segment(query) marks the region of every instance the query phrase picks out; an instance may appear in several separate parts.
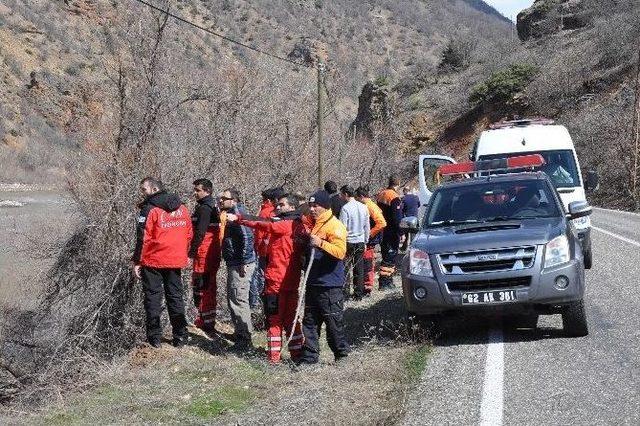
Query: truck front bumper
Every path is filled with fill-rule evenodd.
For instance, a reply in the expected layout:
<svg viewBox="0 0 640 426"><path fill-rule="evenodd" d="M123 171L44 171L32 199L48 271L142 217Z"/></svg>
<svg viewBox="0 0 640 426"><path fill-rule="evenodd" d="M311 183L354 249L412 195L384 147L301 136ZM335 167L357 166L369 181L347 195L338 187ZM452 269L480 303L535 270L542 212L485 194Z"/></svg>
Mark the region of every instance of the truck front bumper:
<svg viewBox="0 0 640 426"><path fill-rule="evenodd" d="M522 309L528 310L537 308L544 309L577 301L583 298L585 285L584 270L582 263L575 259L562 265L545 270L540 268L541 259L536 260L536 266L525 270L463 275L445 275L434 269L434 277L426 277L409 274L408 263L408 257L404 258L402 268L402 282L405 304L408 311L414 314L424 315L459 310L476 309L484 307L498 307ZM526 286L517 286L511 287L498 285L489 289L483 289L477 291L491 291L512 290L516 292L517 300L511 302L482 304L463 305L462 298L463 293L471 293L477 290L451 291L448 284L454 281L458 283L466 281L495 281L501 283L531 276L530 284ZM562 276L566 277L570 283L563 290L556 285L556 279ZM427 291L425 297L418 297L416 291L419 287Z"/></svg>

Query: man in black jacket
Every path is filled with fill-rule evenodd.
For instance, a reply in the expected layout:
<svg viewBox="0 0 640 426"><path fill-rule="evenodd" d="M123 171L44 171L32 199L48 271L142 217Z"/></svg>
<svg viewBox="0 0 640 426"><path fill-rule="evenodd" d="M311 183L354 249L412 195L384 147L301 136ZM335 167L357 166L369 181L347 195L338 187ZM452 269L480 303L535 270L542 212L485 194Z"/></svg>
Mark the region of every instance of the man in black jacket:
<svg viewBox="0 0 640 426"><path fill-rule="evenodd" d="M393 175L389 177L388 187L379 194L377 198L378 205L382 211L384 217L387 224L383 231L381 246L382 261L380 266L379 279L379 290L386 290L394 287L393 280L393 276L396 271L395 265L399 247L401 230L400 229L400 222L402 218L402 202L398 193L399 183L399 178Z"/></svg>
<svg viewBox="0 0 640 426"><path fill-rule="evenodd" d="M335 217L338 218L340 217L341 210L345 203L347 202L341 198L338 192L338 187L336 182L329 180L324 185L324 190L329 194L330 198L330 203L332 212Z"/></svg>
<svg viewBox="0 0 640 426"><path fill-rule="evenodd" d="M216 276L220 265L221 257L220 232L220 221L218 209L211 195L213 187L210 180L201 178L193 182L194 187L193 194L198 203L191 218L194 230L194 236L190 246L189 257L193 262L193 273L192 277L193 299L195 305L198 310L198 316L195 321L196 326L206 331L214 331L216 315L217 301L216 297L217 289Z"/></svg>

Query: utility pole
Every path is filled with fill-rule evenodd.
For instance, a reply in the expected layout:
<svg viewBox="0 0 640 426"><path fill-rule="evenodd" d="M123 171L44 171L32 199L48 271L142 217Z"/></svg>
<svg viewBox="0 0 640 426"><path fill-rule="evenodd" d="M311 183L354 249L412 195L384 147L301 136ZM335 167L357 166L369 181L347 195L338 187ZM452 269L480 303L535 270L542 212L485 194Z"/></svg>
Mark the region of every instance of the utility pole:
<svg viewBox="0 0 640 426"><path fill-rule="evenodd" d="M322 86L324 74L324 65L318 57L317 74L317 123L318 145L318 188L322 188L323 182L323 121Z"/></svg>

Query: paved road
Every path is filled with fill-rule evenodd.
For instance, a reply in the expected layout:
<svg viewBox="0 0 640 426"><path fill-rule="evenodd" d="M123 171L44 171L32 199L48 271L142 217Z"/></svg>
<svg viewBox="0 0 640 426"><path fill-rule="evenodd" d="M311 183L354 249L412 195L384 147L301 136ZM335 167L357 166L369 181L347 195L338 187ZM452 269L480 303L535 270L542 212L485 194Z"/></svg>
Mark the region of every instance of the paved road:
<svg viewBox="0 0 640 426"><path fill-rule="evenodd" d="M562 323L559 315L541 317L537 330L511 330L497 323L469 322L457 325L454 335L436 344L431 360L415 393L409 402L404 424L428 424L583 425L621 424L640 425L640 215L597 209L592 216L593 230L594 268L587 272L586 303L591 335L584 338L565 338L561 332Z"/></svg>

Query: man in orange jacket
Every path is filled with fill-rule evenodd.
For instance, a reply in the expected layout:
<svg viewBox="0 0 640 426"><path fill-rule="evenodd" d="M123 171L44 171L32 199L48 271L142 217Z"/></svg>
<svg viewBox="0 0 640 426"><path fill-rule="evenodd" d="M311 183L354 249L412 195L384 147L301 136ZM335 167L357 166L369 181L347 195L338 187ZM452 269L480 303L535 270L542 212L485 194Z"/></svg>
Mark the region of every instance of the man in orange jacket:
<svg viewBox="0 0 640 426"><path fill-rule="evenodd" d="M265 272L265 287L263 296L265 313L267 324L267 352L268 360L273 363L279 363L284 331L284 340L293 334L288 347L292 361L297 361L300 355L303 339L299 323L293 324L298 302L298 288L301 275L303 255L306 247L302 242L305 238L307 233L297 210L298 201L295 196L287 194L280 194L277 203L277 216L272 219L228 215L228 220L237 220L239 224L267 234L269 239Z"/></svg>
<svg viewBox="0 0 640 426"><path fill-rule="evenodd" d="M344 261L346 250L347 228L332 214L330 194L322 190L314 193L308 200L311 215L314 221L309 239L310 246L316 250L307 280L303 326L304 341L303 350L300 362L306 364L316 364L319 360L319 335L323 322L326 326L326 334L328 343L334 355L336 361L347 356L350 350L344 331L343 321L345 268Z"/></svg>
<svg viewBox="0 0 640 426"><path fill-rule="evenodd" d="M379 290L385 290L394 288L392 278L395 273L395 263L399 248L401 231L400 228L400 223L402 219L402 204L401 199L398 193L399 181L397 177L392 175L389 178L387 189L383 190L377 197L378 205L383 213L387 225L384 229L382 234L381 249L382 259L379 276Z"/></svg>
<svg viewBox="0 0 640 426"><path fill-rule="evenodd" d="M160 319L163 294L165 298L173 333L173 346L182 347L186 343L187 337L185 310L181 277L181 269L187 266L189 244L192 237L192 226L188 210L181 202L177 195L167 193L164 189L162 182L149 176L140 182L140 190L146 197L140 205L140 213L137 222L136 245L132 259L135 277L142 280L144 292L144 304L146 316L147 340L152 347L161 347L162 328Z"/></svg>
<svg viewBox="0 0 640 426"><path fill-rule="evenodd" d="M378 206L369 196L369 186L361 186L356 191L356 200L364 204L368 209L370 220L370 235L363 256L365 275L365 279L364 283L365 289L365 295L370 295L374 287L375 273L375 246L380 243L383 231L387 224L381 209Z"/></svg>

